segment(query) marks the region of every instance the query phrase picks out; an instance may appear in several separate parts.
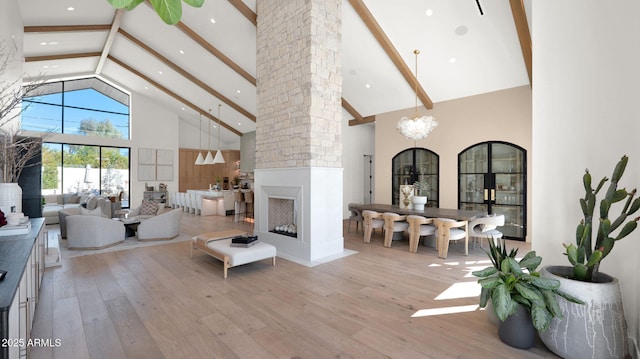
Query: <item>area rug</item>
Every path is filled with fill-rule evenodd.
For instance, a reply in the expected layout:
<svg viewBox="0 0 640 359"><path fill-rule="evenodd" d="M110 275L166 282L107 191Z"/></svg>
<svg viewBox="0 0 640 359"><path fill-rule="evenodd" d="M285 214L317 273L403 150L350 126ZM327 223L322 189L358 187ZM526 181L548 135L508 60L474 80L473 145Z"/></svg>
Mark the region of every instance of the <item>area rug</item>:
<svg viewBox="0 0 640 359"><path fill-rule="evenodd" d="M148 241L144 242L138 241L137 237L127 237L124 242L107 248L96 250L69 250L67 240L59 237L59 246L62 259L63 258L70 258L82 256L99 254L116 251L129 250L129 249L167 244L187 241L192 239L192 236L182 233L177 236L177 237L170 240Z"/></svg>

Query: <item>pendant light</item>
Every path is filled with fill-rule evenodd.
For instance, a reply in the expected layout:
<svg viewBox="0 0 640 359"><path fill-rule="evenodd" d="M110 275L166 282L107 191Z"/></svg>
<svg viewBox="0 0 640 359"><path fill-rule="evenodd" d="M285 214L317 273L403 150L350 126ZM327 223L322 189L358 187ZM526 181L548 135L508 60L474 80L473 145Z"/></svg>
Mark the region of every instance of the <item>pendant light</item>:
<svg viewBox="0 0 640 359"><path fill-rule="evenodd" d="M204 161L204 164L214 164L213 157L210 150L210 129L211 124L209 122L208 127L208 147L207 145L208 152ZM211 109L209 109L209 114L211 118Z"/></svg>
<svg viewBox="0 0 640 359"><path fill-rule="evenodd" d="M221 152L220 147L220 129L221 125L220 112L221 104L219 104L218 107L218 149L216 153L214 160L213 158L213 163L225 163L225 161Z"/></svg>
<svg viewBox="0 0 640 359"><path fill-rule="evenodd" d="M199 127L199 152L197 158L195 162L195 165L204 165L204 158L201 151L202 147L202 143L201 136L202 136L201 131L202 118L202 114L200 112Z"/></svg>
<svg viewBox="0 0 640 359"><path fill-rule="evenodd" d="M396 127L399 133L409 140L417 141L427 137L438 124L438 122L431 116L419 116L418 111L418 55L420 52L418 49L414 50L415 58L415 93L416 97L415 102L415 113L413 118L405 117L407 116L401 118Z"/></svg>

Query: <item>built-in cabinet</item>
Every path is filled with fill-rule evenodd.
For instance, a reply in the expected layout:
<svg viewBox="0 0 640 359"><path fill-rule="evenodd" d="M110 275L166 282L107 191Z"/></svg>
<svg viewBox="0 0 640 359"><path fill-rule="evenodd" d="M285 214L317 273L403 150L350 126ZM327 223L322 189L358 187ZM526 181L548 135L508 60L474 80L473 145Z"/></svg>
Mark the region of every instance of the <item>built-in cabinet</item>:
<svg viewBox="0 0 640 359"><path fill-rule="evenodd" d="M0 264L7 273L5 278L0 283L0 332L2 343L0 347L0 359L26 358L30 349L31 332L34 315L38 301L40 288L45 268L45 245L44 218L31 219L31 230L28 234L22 235L4 236L0 237L0 253L4 254L0 260ZM49 343L54 346L57 343Z"/></svg>
<svg viewBox="0 0 640 359"><path fill-rule="evenodd" d="M210 165L195 165L196 157L201 150L181 148L179 151L179 187L178 191L184 192L188 189L208 189L210 184L215 184L219 177L222 186L225 176L231 183L236 177L240 178L240 169L238 165L240 161L240 151L236 150L221 150L226 163ZM205 156L207 151L202 151Z"/></svg>
<svg viewBox="0 0 640 359"><path fill-rule="evenodd" d="M155 201L159 203L166 204L168 201L168 192L163 190L164 191L145 191L143 194L143 199L147 200L151 200Z"/></svg>
<svg viewBox="0 0 640 359"><path fill-rule="evenodd" d="M505 214L505 226L498 228L507 238L525 241L526 230L526 150L516 145L504 142L492 141L474 145L466 149L459 154L459 208L467 210L478 210L493 214Z"/></svg>
<svg viewBox="0 0 640 359"><path fill-rule="evenodd" d="M439 207L439 156L432 151L422 148L410 148L395 155L392 160L392 204L398 205L400 200L400 185L412 185L417 181L428 182L430 186L430 190L427 196L428 198L427 207Z"/></svg>

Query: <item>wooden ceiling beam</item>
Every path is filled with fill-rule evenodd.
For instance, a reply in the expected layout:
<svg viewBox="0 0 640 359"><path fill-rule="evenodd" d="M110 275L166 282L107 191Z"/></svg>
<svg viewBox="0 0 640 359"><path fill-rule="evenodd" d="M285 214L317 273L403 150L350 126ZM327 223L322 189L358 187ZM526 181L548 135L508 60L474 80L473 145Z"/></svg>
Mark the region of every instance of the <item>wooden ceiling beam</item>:
<svg viewBox="0 0 640 359"><path fill-rule="evenodd" d="M251 22L252 22L254 26L257 26L257 14L252 11L242 0L228 0L230 4L234 6L237 10Z"/></svg>
<svg viewBox="0 0 640 359"><path fill-rule="evenodd" d="M211 120L220 122L221 126L222 126L233 133L239 136L242 136L242 133L231 127L224 122L220 120L203 109L194 104L148 77L139 71L130 66L111 55L108 55L108 59L114 62L130 72L141 78L173 98L191 108L204 115Z"/></svg>
<svg viewBox="0 0 640 359"><path fill-rule="evenodd" d="M199 79L156 51L146 44L124 30L120 28L119 33L133 43L149 53L154 57L190 81L226 104L254 122L256 121L256 116L243 108Z"/></svg>
<svg viewBox="0 0 640 359"><path fill-rule="evenodd" d="M99 52L86 52L82 53L75 53L67 54L51 55L35 56L25 57L25 62L32 62L43 61L56 60L73 59L77 58L96 57L100 56L102 54Z"/></svg>
<svg viewBox="0 0 640 359"><path fill-rule="evenodd" d="M114 18L111 25L110 31L104 44L100 59L96 67L95 73L99 75L102 71L102 69L113 44L124 15L125 11L124 9L119 9L115 11Z"/></svg>
<svg viewBox="0 0 640 359"><path fill-rule="evenodd" d="M354 117L354 119L349 121L349 126L353 126L368 123L375 122L375 116L369 116L365 118L363 118L361 114L343 98L342 99L342 107L350 114Z"/></svg>
<svg viewBox="0 0 640 359"><path fill-rule="evenodd" d="M510 5L520 44L523 57L531 86L532 86L532 43L523 0L509 0Z"/></svg>
<svg viewBox="0 0 640 359"><path fill-rule="evenodd" d="M24 33L32 33L55 32L71 32L94 31L108 31L112 28L112 24L107 24L103 25L69 25L47 26L24 26Z"/></svg>
<svg viewBox="0 0 640 359"><path fill-rule="evenodd" d="M381 27L377 22L362 0L349 0L349 2L354 9L358 14L371 33L376 39L387 55L395 65L412 89L417 89L417 93L418 97L424 106L428 109L433 109L433 103L412 72L393 45Z"/></svg>

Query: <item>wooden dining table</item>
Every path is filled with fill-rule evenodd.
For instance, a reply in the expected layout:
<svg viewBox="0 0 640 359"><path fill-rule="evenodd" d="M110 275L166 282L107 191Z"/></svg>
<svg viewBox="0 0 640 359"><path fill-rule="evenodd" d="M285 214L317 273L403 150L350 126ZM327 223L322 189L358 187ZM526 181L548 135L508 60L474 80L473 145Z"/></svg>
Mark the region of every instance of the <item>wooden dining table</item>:
<svg viewBox="0 0 640 359"><path fill-rule="evenodd" d="M397 205L383 204L351 204L351 207L362 210L370 210L378 212L390 212L405 215L417 215L429 218L448 218L460 221L465 220L470 221L479 217L487 216L487 212L482 211L468 210L451 209L431 207L425 207L424 210L404 209Z"/></svg>
<svg viewBox="0 0 640 359"><path fill-rule="evenodd" d="M402 215L416 215L431 218L445 218L454 220L458 222L464 222L464 229L467 234L466 245L468 245L468 229L467 225L469 221L477 218L486 216L488 212L470 210L448 209L444 208L426 207L422 210L408 209L404 209L397 205L381 204L350 204L350 208L358 209L362 211L367 210L375 211L380 213L389 212L396 213ZM443 258L447 258L448 238L448 226L445 233L441 230L436 238L438 253L438 257ZM417 243L410 243L410 252L413 248L417 248Z"/></svg>

